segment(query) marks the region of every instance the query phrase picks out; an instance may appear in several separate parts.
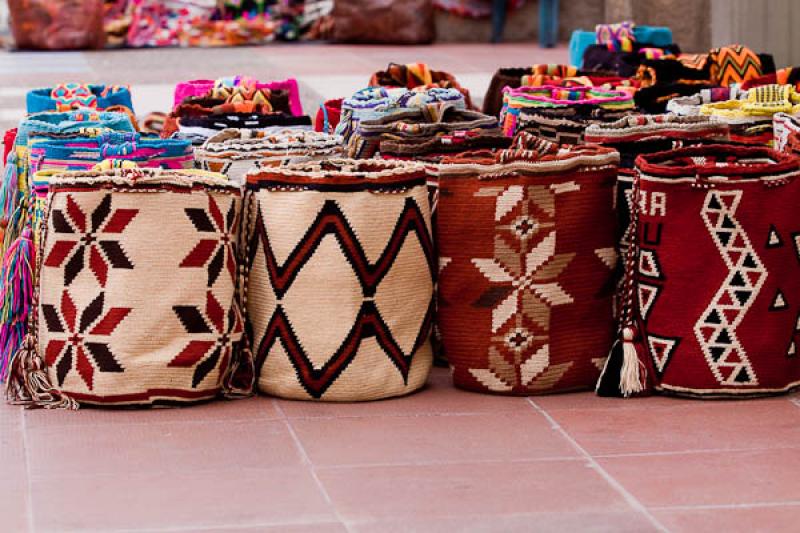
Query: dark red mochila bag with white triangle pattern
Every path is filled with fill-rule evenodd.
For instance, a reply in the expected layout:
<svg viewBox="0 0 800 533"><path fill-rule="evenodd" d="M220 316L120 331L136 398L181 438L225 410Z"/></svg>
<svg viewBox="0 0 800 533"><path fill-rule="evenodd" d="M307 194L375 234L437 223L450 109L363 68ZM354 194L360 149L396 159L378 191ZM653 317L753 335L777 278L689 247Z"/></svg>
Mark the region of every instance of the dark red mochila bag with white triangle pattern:
<svg viewBox="0 0 800 533"><path fill-rule="evenodd" d="M783 393L800 385L800 218L796 215L800 197L800 159L762 147L746 147L722 144L690 147L638 157L636 165L638 172L633 193L635 237L627 264L620 341L612 352L597 391L605 395L628 395L651 391L701 397L743 397Z"/></svg>

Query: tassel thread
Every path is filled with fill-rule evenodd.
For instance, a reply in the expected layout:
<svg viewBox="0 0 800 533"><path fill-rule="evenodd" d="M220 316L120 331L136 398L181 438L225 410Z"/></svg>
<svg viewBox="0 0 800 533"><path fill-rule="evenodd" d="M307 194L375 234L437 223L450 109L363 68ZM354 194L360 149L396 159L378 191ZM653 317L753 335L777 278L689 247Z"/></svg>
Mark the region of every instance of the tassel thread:
<svg viewBox="0 0 800 533"><path fill-rule="evenodd" d="M39 407L49 409L60 409L77 410L79 406L78 402L53 387L47 374L44 363L36 350L35 341L32 335L28 335L12 361L9 377L6 388L6 397L8 402L17 405L23 405L29 408Z"/></svg>
<svg viewBox="0 0 800 533"><path fill-rule="evenodd" d="M0 271L2 282L0 289L0 344L0 382L5 381L7 377L12 359L22 344L27 334L28 322L33 295L33 274L34 254L31 229L27 227L20 237L13 242L5 253Z"/></svg>
<svg viewBox="0 0 800 533"><path fill-rule="evenodd" d="M637 352L635 344L635 334L633 328L629 327L624 327L622 333L623 337L622 344L623 358L620 373L620 391L625 398L629 397L634 394L638 394L644 391L646 376L646 367L641 361Z"/></svg>

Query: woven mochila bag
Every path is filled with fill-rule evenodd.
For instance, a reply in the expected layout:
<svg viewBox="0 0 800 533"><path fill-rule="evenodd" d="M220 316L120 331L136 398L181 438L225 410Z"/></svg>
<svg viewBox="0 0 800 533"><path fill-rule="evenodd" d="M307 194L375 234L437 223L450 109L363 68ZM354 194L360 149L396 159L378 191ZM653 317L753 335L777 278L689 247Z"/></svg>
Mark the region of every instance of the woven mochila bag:
<svg viewBox="0 0 800 533"><path fill-rule="evenodd" d="M425 89L419 88L411 90L402 88L369 87L358 91L342 102L340 120L335 129L335 133L342 136L344 143L349 142L350 137L358 131L359 123L363 120L373 120L413 109L418 109L430 104L450 104L459 109L466 109L464 95L456 89L438 88Z"/></svg>
<svg viewBox="0 0 800 533"><path fill-rule="evenodd" d="M385 116L374 120L361 120L356 131L350 138L346 147L347 156L353 158L371 158L378 154L382 140L412 140L419 143L459 131L486 130L497 129L497 119L479 112L459 109L451 104L429 104L420 108Z"/></svg>
<svg viewBox="0 0 800 533"><path fill-rule="evenodd" d="M107 406L182 403L212 399L224 392L248 391L247 381L238 389L231 369L239 363L243 324L235 288L238 273L236 241L241 207L241 192L221 175L196 171L126 169L117 171L56 173L47 176L46 204L39 245L35 253L35 285L30 332L11 362L7 393L11 402L38 406L75 408L80 404ZM4 289L22 291L21 286Z"/></svg>
<svg viewBox="0 0 800 533"><path fill-rule="evenodd" d="M500 115L501 127L506 134L513 137L517 132L525 130L558 143L578 144L582 142L582 132L590 123L616 120L634 110L632 90L608 90L591 87L569 87L543 86L541 87L525 87L504 90L504 103Z"/></svg>
<svg viewBox="0 0 800 533"><path fill-rule="evenodd" d="M303 114L298 83L295 79L288 79L279 81L263 82L255 80L246 76L235 76L216 80L194 80L180 83L175 86L173 108L176 108L188 98L209 95L216 98L228 98L240 87L251 87L257 90L284 91L288 94L289 109L292 115L299 116Z"/></svg>
<svg viewBox="0 0 800 533"><path fill-rule="evenodd" d="M613 150L592 145L565 148L523 133L516 136L513 147L492 157L466 155L446 161L439 171L440 189L436 235L439 254L438 302L437 322L456 386L474 391L519 395L589 389L593 388L614 337L612 306L616 261L616 216L612 204L619 157Z"/></svg>
<svg viewBox="0 0 800 533"><path fill-rule="evenodd" d="M310 131L288 129L269 133L243 129L227 129L213 136L200 148L195 151L196 162L200 169L226 174L233 183L242 184L246 173L254 167L277 166L282 164L306 162L342 156L341 140L338 136Z"/></svg>
<svg viewBox="0 0 800 533"><path fill-rule="evenodd" d="M248 223L247 265L243 291L256 361L258 387L261 392L285 398L330 401L364 401L403 395L419 389L426 381L432 361L429 333L433 315L432 291L435 266L425 168L414 163L373 160L347 160L341 159L261 170L247 175L246 216Z"/></svg>
<svg viewBox="0 0 800 533"><path fill-rule="evenodd" d="M52 170L64 171L73 170L92 170L94 166L106 160L113 160L119 163L126 161L133 163L142 168L191 169L195 165L191 145L188 141L144 136L137 133L127 133L96 130L73 135L57 134L42 134L29 144L29 174L32 175L39 171Z"/></svg>
<svg viewBox="0 0 800 533"><path fill-rule="evenodd" d="M773 140L773 115L780 112L794 112L800 101L800 97L790 85L765 85L742 91L736 87L704 90L693 96L673 99L667 105L667 110L680 115L688 116L699 115L716 117L728 123L730 130L730 141L754 145L767 145Z"/></svg>
<svg viewBox="0 0 800 533"><path fill-rule="evenodd" d="M800 121L797 116L792 115L785 113L776 113L773 117L773 129L774 139L773 146L776 151L792 153L796 155L800 155L800 126Z"/></svg>
<svg viewBox="0 0 800 533"><path fill-rule="evenodd" d="M508 137L498 128L485 129L481 128L470 130L460 130L452 133L440 135L423 140L411 139L392 139L380 140L379 151L383 158L414 160L427 163L439 163L445 158L458 153L479 150L498 150L510 147L512 139Z"/></svg>
<svg viewBox="0 0 800 533"><path fill-rule="evenodd" d="M179 117L172 125L175 129L171 134L165 135L162 130L162 137L170 137L189 140L196 146L201 146L211 137L226 129L246 129L266 133L273 133L283 131L287 129L304 130L311 130L311 119L307 116L292 116L282 113L265 114L251 113L222 113L224 114L200 115L194 115Z"/></svg>
<svg viewBox="0 0 800 533"><path fill-rule="evenodd" d="M627 260L620 344L613 350L597 392L606 395L630 395L655 390L673 394L703 397L742 397L786 392L800 384L800 359L797 352L800 339L800 223L795 215L800 196L800 159L762 147L704 145L640 156L637 160L638 175L633 192L632 233L635 237Z"/></svg>
<svg viewBox="0 0 800 533"><path fill-rule="evenodd" d="M482 111L488 115L498 116L503 104L503 90L507 87L511 89L516 89L524 85L521 80L531 74L540 74L547 77L548 82L562 79L565 77L576 76L579 72L577 68L566 65L550 64L540 64L529 67L511 67L501 68L496 71L491 80L483 101Z"/></svg>
<svg viewBox="0 0 800 533"><path fill-rule="evenodd" d="M368 86L373 87L377 86L388 87L399 87L409 89L426 88L442 88L455 89L463 94L467 109L474 109L469 90L458 83L456 77L448 72L434 70L424 63L416 63L404 64L390 63L385 71L377 71L371 76Z"/></svg>
<svg viewBox="0 0 800 533"><path fill-rule="evenodd" d="M504 88L516 89L523 87L555 86L572 87L580 86L613 89L627 85L632 90L638 87L638 81L631 78L622 78L611 72L593 71L585 71L568 65L554 64L537 64L530 67L523 67L501 68L496 71L491 80L483 101L483 112L490 115L498 116L503 105Z"/></svg>
<svg viewBox="0 0 800 533"><path fill-rule="evenodd" d="M706 116L680 116L671 114L661 115L630 115L615 122L591 125L585 129L585 142L594 143L616 149L620 154L620 169L615 200L620 221L619 230L624 233L629 227L630 218L631 194L635 173L634 162L639 155L659 152L697 143L710 142L726 142L729 136L729 125L719 118Z"/></svg>
<svg viewBox="0 0 800 533"><path fill-rule="evenodd" d="M133 110L131 92L127 87L111 85L91 85L75 83L64 83L52 87L36 89L29 91L26 96L27 113L31 114L51 111L64 112L79 109L91 109L97 111L120 109Z"/></svg>
<svg viewBox="0 0 800 533"><path fill-rule="evenodd" d="M60 113L48 112L35 114L24 118L19 125L13 148L6 159L2 186L0 190L0 202L3 220L7 221L27 192L28 177L27 172L29 165L29 145L37 137L43 134L75 134L91 130L102 130L126 132L133 132L134 128L130 120L124 113L98 112L87 110L80 110Z"/></svg>
<svg viewBox="0 0 800 533"><path fill-rule="evenodd" d="M620 152L620 167L632 169L638 155L666 150L694 141L727 140L729 132L729 125L717 117L703 116L680 116L672 114L652 115L637 114L625 117L613 122L593 124L587 127L584 136L585 142L599 144L613 148Z"/></svg>
<svg viewBox="0 0 800 533"><path fill-rule="evenodd" d="M242 95L226 99L206 96L188 98L178 106L165 118L161 133L161 137L171 137L180 132L198 134L197 128L208 130L219 130L237 127L241 128L258 129L280 126L286 127L300 125L310 128L311 122L310 117L291 115L288 95L281 90L267 95L261 93Z"/></svg>

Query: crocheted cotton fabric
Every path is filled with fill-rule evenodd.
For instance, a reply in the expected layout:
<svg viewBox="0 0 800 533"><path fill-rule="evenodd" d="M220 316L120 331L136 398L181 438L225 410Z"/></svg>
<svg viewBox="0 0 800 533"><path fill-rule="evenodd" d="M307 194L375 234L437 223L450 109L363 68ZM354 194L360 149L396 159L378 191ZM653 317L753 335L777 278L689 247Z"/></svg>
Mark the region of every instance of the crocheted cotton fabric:
<svg viewBox="0 0 800 533"><path fill-rule="evenodd" d="M257 171L247 176L247 275L244 285L249 320L253 333L253 349L257 363L257 383L260 391L285 398L330 401L360 401L403 395L424 386L433 359L428 337L433 319L432 291L435 265L425 168L418 164L375 160L332 160Z"/></svg>
<svg viewBox="0 0 800 533"><path fill-rule="evenodd" d="M48 88L36 89L28 92L26 99L27 103L27 113L31 114L48 111L64 112L80 108L94 109L98 111L102 111L115 106L121 106L129 109L133 109L129 88L120 86L92 85L69 83Z"/></svg>
<svg viewBox="0 0 800 533"><path fill-rule="evenodd" d="M800 155L800 124L800 120L795 116L784 113L776 113L773 117L774 147L776 151L792 153L796 155Z"/></svg>
<svg viewBox="0 0 800 533"><path fill-rule="evenodd" d="M734 86L729 89L725 88L704 90L693 96L671 99L667 106L668 111L686 116L704 115L717 117L729 124L730 130L730 140L755 145L765 145L771 142L773 134L772 115L776 112L793 109L791 95L781 88L791 89L790 86L763 86L743 92Z"/></svg>
<svg viewBox="0 0 800 533"><path fill-rule="evenodd" d="M636 164L640 175L633 193L635 249L628 276L633 276L636 282L629 303L636 310L635 323L641 332L636 338L654 388L676 394L735 397L783 392L800 384L800 360L798 356L800 301L792 298L800 289L798 234L800 227L794 215L800 196L800 163L796 158L761 147L710 145L640 156Z"/></svg>
<svg viewBox="0 0 800 533"><path fill-rule="evenodd" d="M612 204L619 156L613 150L595 146L563 148L522 133L511 148L492 158L465 155L448 160L440 169L440 194L438 206L437 244L439 248L438 323L456 386L476 391L520 395L593 388L613 339L612 301L614 292L616 217Z"/></svg>
<svg viewBox="0 0 800 533"><path fill-rule="evenodd" d="M284 91L288 94L289 103L291 114L298 116L303 115L303 108L300 100L298 83L295 79L267 82L262 82L243 76L237 76L229 78L222 78L218 80L194 80L180 83L175 87L173 109L190 97L199 97L207 95L217 89L229 89L238 87L242 85L250 85L259 90ZM221 97L217 91L217 97Z"/></svg>
<svg viewBox="0 0 800 533"><path fill-rule="evenodd" d="M96 165L106 160L127 161L144 168L185 169L193 168L194 162L191 145L188 141L144 137L136 133L125 133L109 131L99 131L76 134L43 134L29 142L30 174L45 170L90 170Z"/></svg>
<svg viewBox="0 0 800 533"><path fill-rule="evenodd" d="M497 128L497 118L474 111L461 110L450 104L430 104L420 108L398 113L372 120L361 120L355 133L351 136L346 147L346 156L354 158L370 158L377 154L382 140L412 140L418 142L424 142L436 137L454 132Z"/></svg>
<svg viewBox="0 0 800 533"><path fill-rule="evenodd" d="M244 129L226 129L210 138L202 147L195 151L195 156L198 166L202 169L225 174L233 183L242 184L246 173L256 167L278 166L282 164L297 163L321 160L341 156L342 152L340 137L311 131L294 130L290 129L267 133Z"/></svg>
<svg viewBox="0 0 800 533"><path fill-rule="evenodd" d="M507 135L512 136L521 129L522 116L523 110L535 110L544 109L565 110L569 114L577 113L585 116L593 110L601 109L605 112L624 112L633 110L634 106L632 94L627 91L615 91L605 90L589 87L566 87L545 86L541 87L522 87L518 89L505 91L503 108L500 115L501 127ZM622 115L612 115L614 121ZM577 106L584 109L576 110Z"/></svg>
<svg viewBox="0 0 800 533"><path fill-rule="evenodd" d="M363 120L374 120L390 115L414 109L418 109L431 104L450 104L459 109L465 109L466 105L463 94L455 89L440 88L422 89L414 89L371 87L356 92L352 97L343 100L341 118L335 130L336 134L341 135L345 143L349 142L350 137L357 131L359 123Z"/></svg>
<svg viewBox="0 0 800 533"><path fill-rule="evenodd" d="M43 237L38 254L33 336L17 354L12 367L10 390L15 400L42 405L74 406L76 402L103 405L147 405L163 402L189 402L213 398L223 390L223 381L236 355L243 328L234 292L238 273L235 243L240 212L240 192L220 175L198 172L133 169L104 172L53 174L47 180L48 195Z"/></svg>

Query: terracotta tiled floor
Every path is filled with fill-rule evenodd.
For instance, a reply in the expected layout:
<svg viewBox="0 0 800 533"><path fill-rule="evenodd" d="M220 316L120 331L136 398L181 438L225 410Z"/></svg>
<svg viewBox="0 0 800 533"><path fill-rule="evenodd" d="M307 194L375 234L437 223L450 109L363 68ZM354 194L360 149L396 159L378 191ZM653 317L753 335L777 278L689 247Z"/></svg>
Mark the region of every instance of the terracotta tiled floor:
<svg viewBox="0 0 800 533"><path fill-rule="evenodd" d="M357 405L314 404L283 401L262 397L179 409L140 411L105 411L90 409L74 412L28 411L5 405L0 408L0 531L122 530L191 531L606 531L797 531L800 509L800 396L738 402L705 402L659 398L624 401L598 398L588 393L523 399L479 395L452 389L446 369L435 369L427 389L407 398Z"/></svg>
<svg viewBox="0 0 800 533"><path fill-rule="evenodd" d="M800 395L744 402L704 402L657 398L623 401L598 398L589 393L523 399L471 394L451 388L447 371L436 369L426 390L406 398L358 405L311 404L259 398L170 410L49 412L0 405L0 532L88 530L327 532L664 531L799 531L800 519ZM321 99L344 95L362 86L370 72L390 62L424 61L452 71L480 99L496 66L565 61L566 49L544 51L530 45L405 47L325 47L306 45L230 50L168 50L54 54L0 54L0 127L13 123L22 112L24 92L30 87L74 80L131 83L139 112L168 108L173 84L179 80L245 73L268 80L295 75L301 82L304 105L312 110Z"/></svg>

